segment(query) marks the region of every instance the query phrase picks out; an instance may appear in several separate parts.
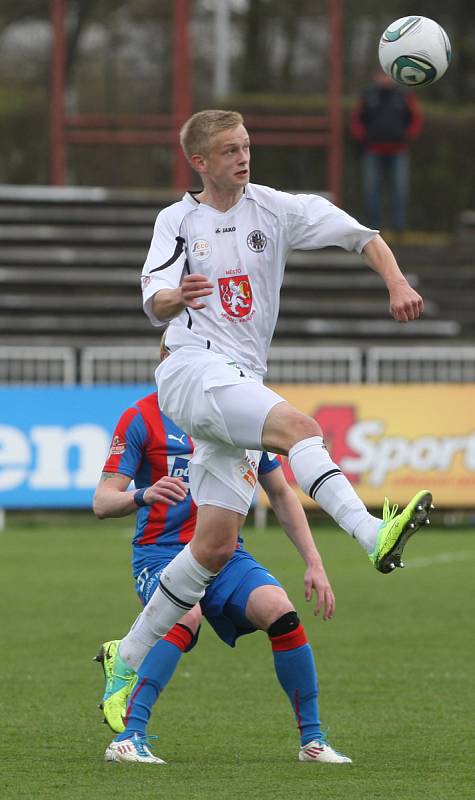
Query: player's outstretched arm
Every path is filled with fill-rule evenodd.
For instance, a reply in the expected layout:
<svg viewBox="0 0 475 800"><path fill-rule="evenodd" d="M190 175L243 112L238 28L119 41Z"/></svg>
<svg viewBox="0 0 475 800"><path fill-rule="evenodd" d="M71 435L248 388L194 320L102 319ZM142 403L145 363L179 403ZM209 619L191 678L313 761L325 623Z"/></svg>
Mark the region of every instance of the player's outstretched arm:
<svg viewBox="0 0 475 800"><path fill-rule="evenodd" d="M111 517L121 517L136 512L139 506L135 501L136 490L128 491L130 483L130 477L117 473L111 473L103 472L93 499L93 512L100 519ZM168 476L163 476L155 483L144 490L141 500L141 505L152 505L156 503L172 506L185 499L188 491L182 479Z"/></svg>
<svg viewBox="0 0 475 800"><path fill-rule="evenodd" d="M287 535L301 555L307 567L304 578L306 600L310 602L314 589L318 598L313 612L317 614L323 609L323 619L329 619L333 616L335 608L335 598L331 585L324 569L322 560L314 541L303 507L294 492L288 484L281 467L259 477L260 482L266 493L279 522Z"/></svg>
<svg viewBox="0 0 475 800"><path fill-rule="evenodd" d="M157 319L164 321L170 320L182 312L186 306L196 310L205 308L207 306L199 299L211 295L213 290L213 285L206 276L196 273L184 276L181 285L175 289L162 289L154 295L152 303L152 310Z"/></svg>
<svg viewBox="0 0 475 800"><path fill-rule="evenodd" d="M407 322L419 318L423 311L423 301L421 297L410 285L402 273L393 253L381 236L377 235L363 249L363 253L372 269L380 275L386 284L389 294L389 307L390 313L398 322Z"/></svg>

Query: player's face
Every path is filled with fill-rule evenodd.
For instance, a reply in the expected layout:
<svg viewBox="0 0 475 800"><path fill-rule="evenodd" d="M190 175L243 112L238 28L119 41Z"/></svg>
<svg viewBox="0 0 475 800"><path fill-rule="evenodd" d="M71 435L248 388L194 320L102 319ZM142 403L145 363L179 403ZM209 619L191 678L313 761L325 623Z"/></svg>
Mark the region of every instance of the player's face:
<svg viewBox="0 0 475 800"><path fill-rule="evenodd" d="M250 162L250 149L249 136L244 126L240 125L235 128L220 132L212 137L208 155L203 160L203 176L210 180L219 190L235 190L243 187L249 182L250 176L249 166Z"/></svg>

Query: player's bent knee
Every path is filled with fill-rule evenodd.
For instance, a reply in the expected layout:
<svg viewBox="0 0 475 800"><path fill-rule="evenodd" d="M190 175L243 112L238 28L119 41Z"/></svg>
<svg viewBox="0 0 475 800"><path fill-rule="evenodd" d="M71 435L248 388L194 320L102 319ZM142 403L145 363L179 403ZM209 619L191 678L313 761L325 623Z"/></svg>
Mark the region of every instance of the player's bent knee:
<svg viewBox="0 0 475 800"><path fill-rule="evenodd" d="M270 637L283 636L281 635L287 634L297 629L300 624L300 620L295 610L284 613L268 627L267 632Z"/></svg>
<svg viewBox="0 0 475 800"><path fill-rule="evenodd" d="M195 559L204 567L212 572L217 573L222 569L231 558L235 551L236 545L236 541L217 543L214 548L209 547L201 543L197 543L192 541L191 546L192 553Z"/></svg>
<svg viewBox="0 0 475 800"><path fill-rule="evenodd" d="M323 435L321 427L316 420L298 412L289 422L287 433L289 448L298 442L305 439Z"/></svg>
<svg viewBox="0 0 475 800"><path fill-rule="evenodd" d="M284 589L278 586L266 584L254 588L249 595L246 606L246 616L253 625L259 629L267 631L270 625L288 612L295 611Z"/></svg>
<svg viewBox="0 0 475 800"><path fill-rule="evenodd" d="M274 652L283 652L290 651L308 644L305 630L294 610L281 616L268 628L267 632Z"/></svg>
<svg viewBox="0 0 475 800"><path fill-rule="evenodd" d="M287 452L293 445L302 440L316 436L322 436L322 430L318 422L314 419L292 407L289 403L282 403L272 409L266 420L263 431L263 449L283 451Z"/></svg>
<svg viewBox="0 0 475 800"><path fill-rule="evenodd" d="M233 540L233 542L226 542L219 544L213 552L212 556L215 560L218 567L220 569L225 566L234 554L236 548L236 544Z"/></svg>

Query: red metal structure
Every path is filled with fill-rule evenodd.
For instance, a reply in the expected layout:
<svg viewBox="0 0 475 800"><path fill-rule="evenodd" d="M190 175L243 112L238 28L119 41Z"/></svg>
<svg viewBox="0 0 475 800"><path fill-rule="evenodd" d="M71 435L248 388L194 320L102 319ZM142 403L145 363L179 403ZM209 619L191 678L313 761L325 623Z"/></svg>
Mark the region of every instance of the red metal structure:
<svg viewBox="0 0 475 800"><path fill-rule="evenodd" d="M63 185L65 168L65 135L64 96L64 67L65 63L64 0L52 0L51 7L51 20L53 32L53 41L51 65L51 97L50 120L50 138L51 154L50 161L51 181L52 185Z"/></svg>
<svg viewBox="0 0 475 800"><path fill-rule="evenodd" d="M192 112L189 67L189 36L190 0L174 0L174 34L173 105L171 114L137 115L100 115L94 114L66 115L64 104L65 26L66 0L51 0L51 19L53 30L53 42L51 84L51 184L63 185L65 181L66 144L93 144L102 143L132 145L165 145L174 149L174 189L185 189L189 184L189 169L178 142L177 131ZM342 161L341 78L341 48L342 0L327 0L330 35L329 81L327 93L328 110L326 115L296 116L246 115L246 125L252 135L252 145L308 147L325 147L328 153L327 170L328 189L337 205L341 199Z"/></svg>

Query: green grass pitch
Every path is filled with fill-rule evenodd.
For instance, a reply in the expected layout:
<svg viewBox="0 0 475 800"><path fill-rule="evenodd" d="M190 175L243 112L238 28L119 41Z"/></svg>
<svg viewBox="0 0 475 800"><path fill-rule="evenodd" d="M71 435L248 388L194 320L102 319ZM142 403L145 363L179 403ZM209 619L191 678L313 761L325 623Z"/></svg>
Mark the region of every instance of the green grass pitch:
<svg viewBox="0 0 475 800"><path fill-rule="evenodd" d="M321 714L333 746L355 759L351 766L300 764L297 759L298 739L290 707L275 678L271 652L263 632L241 639L234 651L222 644L205 623L197 649L182 659L175 677L152 714L150 733L161 735L157 752L168 761L167 767L104 763L104 750L112 737L97 707L102 691L102 670L91 660L102 640L122 636L139 609L129 572L131 519L104 522L67 515L43 520L10 515L5 533L0 534L2 616L0 785L2 800L85 799L100 797L205 800L242 798L352 800L443 800L473 798L473 699L475 695L474 593L475 537L472 530L423 530L407 545L407 569L385 577L376 572L353 540L322 522L314 529L337 597L337 614L330 623L315 619L303 596L303 565L285 536L274 527L263 531L246 528L246 546L282 580L302 619L315 650L319 674Z"/></svg>

